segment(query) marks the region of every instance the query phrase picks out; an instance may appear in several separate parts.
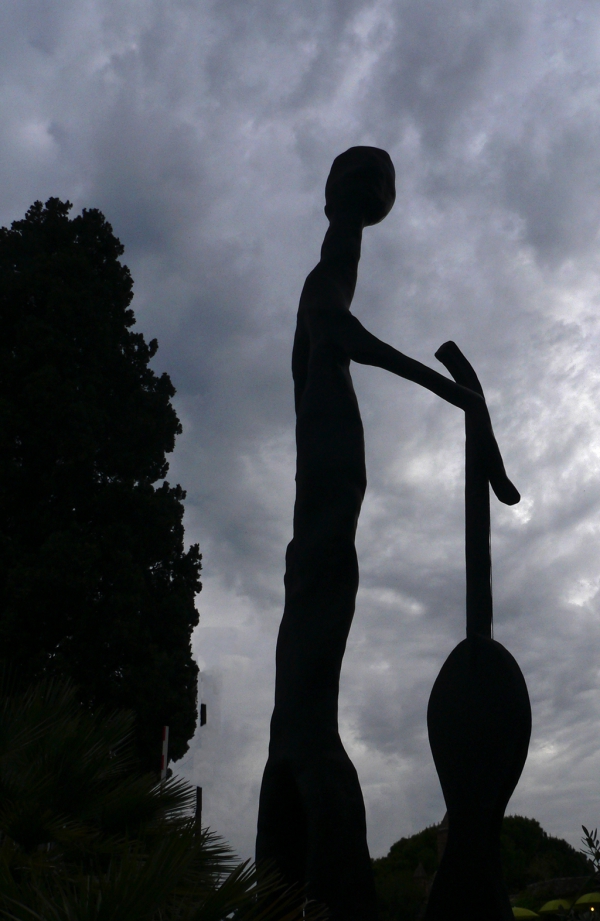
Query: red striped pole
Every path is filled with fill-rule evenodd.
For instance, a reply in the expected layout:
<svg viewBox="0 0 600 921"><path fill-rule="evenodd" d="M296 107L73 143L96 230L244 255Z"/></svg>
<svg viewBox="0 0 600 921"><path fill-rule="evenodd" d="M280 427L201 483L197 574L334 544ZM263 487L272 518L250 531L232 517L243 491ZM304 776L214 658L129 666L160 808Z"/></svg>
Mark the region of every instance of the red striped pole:
<svg viewBox="0 0 600 921"><path fill-rule="evenodd" d="M162 732L162 745L161 766L160 777L161 781L166 779L167 774L168 756L168 750L169 728L168 726L164 726Z"/></svg>

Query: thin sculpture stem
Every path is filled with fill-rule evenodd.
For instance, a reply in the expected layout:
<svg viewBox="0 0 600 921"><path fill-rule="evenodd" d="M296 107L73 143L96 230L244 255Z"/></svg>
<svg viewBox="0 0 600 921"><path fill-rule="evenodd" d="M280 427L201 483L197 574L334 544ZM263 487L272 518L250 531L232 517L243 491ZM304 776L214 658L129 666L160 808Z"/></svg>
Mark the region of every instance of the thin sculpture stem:
<svg viewBox="0 0 600 921"><path fill-rule="evenodd" d="M466 607L467 637L480 636L488 638L492 637L493 605L491 578L490 515L489 480L478 427L468 411L465 415L466 443L465 448L465 545L466 567ZM453 376L456 382L484 396L482 387L473 368L455 343L447 342L437 351L436 356Z"/></svg>

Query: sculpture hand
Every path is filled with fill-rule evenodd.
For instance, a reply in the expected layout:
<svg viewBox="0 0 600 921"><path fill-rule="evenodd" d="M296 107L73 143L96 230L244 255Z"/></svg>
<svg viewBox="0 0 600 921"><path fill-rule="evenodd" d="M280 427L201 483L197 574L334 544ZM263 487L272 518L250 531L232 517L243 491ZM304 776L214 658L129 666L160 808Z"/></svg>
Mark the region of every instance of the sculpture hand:
<svg viewBox="0 0 600 921"><path fill-rule="evenodd" d="M434 355L445 366L458 384L467 387L481 396L483 402L479 407L468 410L478 429L478 440L487 464L490 484L498 499L505 504L514 505L520 501L520 494L507 476L501 454L493 430L482 387L473 368L456 344L450 341L443 344Z"/></svg>

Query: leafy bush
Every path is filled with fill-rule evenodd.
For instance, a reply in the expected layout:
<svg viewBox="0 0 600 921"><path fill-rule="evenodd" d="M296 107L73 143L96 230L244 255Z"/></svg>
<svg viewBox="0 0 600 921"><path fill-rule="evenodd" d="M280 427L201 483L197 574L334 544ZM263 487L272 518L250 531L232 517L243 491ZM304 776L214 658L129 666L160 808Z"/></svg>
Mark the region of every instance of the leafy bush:
<svg viewBox="0 0 600 921"><path fill-rule="evenodd" d="M582 828L584 835L581 840L584 845L581 851L593 865L596 880L600 885L600 841L598 837L597 829L590 831L584 826Z"/></svg>
<svg viewBox="0 0 600 921"><path fill-rule="evenodd" d="M304 917L301 895L282 888L272 876L260 876L249 862L240 864L228 846L211 831L197 827L191 814L196 790L181 779L172 778L159 784L155 775L139 773L132 752L132 716L126 713L94 714L81 707L75 687L50 680L22 692L14 690L6 679L0 689L0 917L21 921L221 921L226 918L262 921L299 921ZM325 916L309 906L305 916L314 920Z"/></svg>
<svg viewBox="0 0 600 921"><path fill-rule="evenodd" d="M537 820L519 816L508 816L503 819L500 845L504 878L510 894L519 893L516 904L536 911L548 899L556 897L551 886L548 893L527 891L527 885L565 877L579 878L590 877L592 870L588 860L589 852L579 853L565 841L547 834ZM402 838L392 846L387 856L373 861L381 921L415 921L423 910L427 895L427 889L438 866L438 827L433 826L407 838ZM596 842L595 846L600 849L597 836L587 844Z"/></svg>

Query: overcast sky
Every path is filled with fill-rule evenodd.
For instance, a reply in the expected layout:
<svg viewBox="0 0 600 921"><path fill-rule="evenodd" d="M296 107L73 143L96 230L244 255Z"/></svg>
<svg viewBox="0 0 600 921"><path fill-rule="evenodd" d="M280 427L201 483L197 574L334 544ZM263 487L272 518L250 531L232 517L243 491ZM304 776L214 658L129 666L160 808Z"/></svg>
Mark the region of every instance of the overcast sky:
<svg viewBox="0 0 600 921"><path fill-rule="evenodd" d="M253 853L259 785L266 754L273 693L275 640L283 602L284 551L291 534L295 454L290 357L298 296L326 232L322 191L333 156L355 144L387 148L397 169L398 198L386 222L366 231L354 310L370 331L433 367L435 350L448 338L457 342L480 374L508 471L524 498L512 509L491 500L496 638L516 656L528 683L534 712L530 757L508 811L538 818L546 830L578 845L581 825L600 824L600 319L600 4L595 0L41 0L5 0L0 6L0 223L19 219L34 200L57 196L103 211L123 243L134 279L137 328L160 343L154 366L171 374L183 427L168 477L186 488L186 540L201 543L205 586L198 600L201 622L193 638L209 720L176 770L204 787L204 819L245 857ZM366 802L371 852L382 856L394 841L441 819L445 808L428 746L425 718L429 691L445 658L464 635L463 416L414 384L356 365L353 373L365 424L369 486L357 536L362 584L343 669L340 708L342 737L359 773Z"/></svg>

